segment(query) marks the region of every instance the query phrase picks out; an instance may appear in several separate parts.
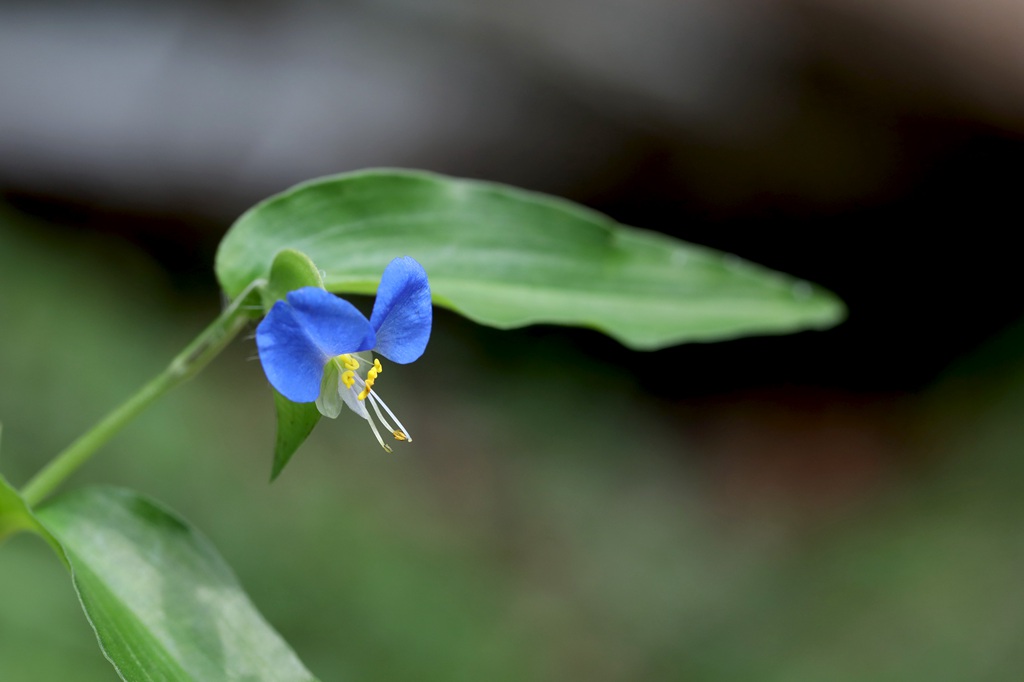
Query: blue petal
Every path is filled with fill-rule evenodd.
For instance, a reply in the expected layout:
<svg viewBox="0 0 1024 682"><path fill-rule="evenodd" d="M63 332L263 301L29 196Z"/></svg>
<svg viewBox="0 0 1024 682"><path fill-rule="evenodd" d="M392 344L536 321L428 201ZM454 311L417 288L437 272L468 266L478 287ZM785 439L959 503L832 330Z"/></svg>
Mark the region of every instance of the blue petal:
<svg viewBox="0 0 1024 682"><path fill-rule="evenodd" d="M366 318L351 304L322 289L314 287L306 287L287 294L287 301L277 301L257 328L256 339L260 359L267 377L274 388L286 398L294 402L314 402L319 395L323 368L330 358L340 354L357 352L371 349L375 342L374 332Z"/></svg>
<svg viewBox="0 0 1024 682"><path fill-rule="evenodd" d="M426 273L421 265L409 256L392 260L383 273L370 321L376 333L376 346L373 350L402 365L420 358L425 349L429 338L432 321L431 295Z"/></svg>

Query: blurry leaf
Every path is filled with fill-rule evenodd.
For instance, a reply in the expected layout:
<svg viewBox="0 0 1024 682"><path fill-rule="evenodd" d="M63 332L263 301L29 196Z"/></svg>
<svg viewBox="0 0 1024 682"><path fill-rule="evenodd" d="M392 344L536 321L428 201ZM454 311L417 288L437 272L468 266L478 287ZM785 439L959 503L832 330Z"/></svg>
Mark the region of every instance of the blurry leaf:
<svg viewBox="0 0 1024 682"><path fill-rule="evenodd" d="M607 217L562 200L505 186L411 171L373 170L324 178L305 183L256 205L237 221L221 243L215 268L224 291L233 298L252 280L266 276L276 253L287 246L308 254L325 273L325 287L334 292L373 293L386 264L396 256L409 255L420 261L429 274L435 302L481 323L506 329L540 322L596 328L635 348L652 349L687 341L706 341L760 333L783 333L834 325L845 315L841 301L824 290L730 256L655 233L619 225Z"/></svg>
<svg viewBox="0 0 1024 682"><path fill-rule="evenodd" d="M268 283L262 292L264 309L268 311L276 301L285 299L287 293L303 287L310 286L323 288L323 280L316 266L308 256L298 251L291 249L285 249L276 254L271 266Z"/></svg>
<svg viewBox="0 0 1024 682"><path fill-rule="evenodd" d="M305 441L321 418L321 414L315 403L294 403L273 390L277 421L277 432L271 480L276 479L301 444Z"/></svg>
<svg viewBox="0 0 1024 682"><path fill-rule="evenodd" d="M212 545L181 519L132 491L109 488L92 488L73 492L47 504L37 512L41 522L61 541L70 563L75 587L105 654L125 680L209 681L314 680L292 651L256 610Z"/></svg>

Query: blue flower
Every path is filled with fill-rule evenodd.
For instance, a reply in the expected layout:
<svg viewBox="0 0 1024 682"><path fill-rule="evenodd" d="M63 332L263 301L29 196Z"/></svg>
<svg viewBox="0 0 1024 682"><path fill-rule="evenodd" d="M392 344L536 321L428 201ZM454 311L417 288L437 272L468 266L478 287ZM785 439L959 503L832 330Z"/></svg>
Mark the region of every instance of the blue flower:
<svg viewBox="0 0 1024 682"><path fill-rule="evenodd" d="M364 351L371 351L399 364L408 364L422 356L429 338L432 320L431 294L426 274L421 265L409 256L394 259L384 270L371 316L369 320L350 303L320 288L306 287L288 293L285 301L277 301L257 328L256 341L262 366L271 385L288 400L299 403L316 402L319 412L331 418L337 417L344 404L368 422L379 443L390 453L391 449L382 439L373 416L399 441L412 441L406 429L372 388L383 369L380 361ZM373 414L365 407L368 402Z"/></svg>

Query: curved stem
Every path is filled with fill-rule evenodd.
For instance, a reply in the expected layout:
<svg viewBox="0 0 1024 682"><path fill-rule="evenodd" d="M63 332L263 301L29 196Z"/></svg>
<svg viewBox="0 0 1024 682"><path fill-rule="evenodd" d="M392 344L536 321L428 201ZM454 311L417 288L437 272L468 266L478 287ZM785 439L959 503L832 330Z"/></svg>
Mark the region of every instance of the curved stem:
<svg viewBox="0 0 1024 682"><path fill-rule="evenodd" d="M244 327L249 319L244 303L252 291L264 283L260 280L251 284L205 329L183 350L173 359L163 371L143 386L134 394L61 452L33 477L21 491L22 498L31 506L38 504L69 476L90 459L93 454L122 428L166 392L191 378L223 350Z"/></svg>

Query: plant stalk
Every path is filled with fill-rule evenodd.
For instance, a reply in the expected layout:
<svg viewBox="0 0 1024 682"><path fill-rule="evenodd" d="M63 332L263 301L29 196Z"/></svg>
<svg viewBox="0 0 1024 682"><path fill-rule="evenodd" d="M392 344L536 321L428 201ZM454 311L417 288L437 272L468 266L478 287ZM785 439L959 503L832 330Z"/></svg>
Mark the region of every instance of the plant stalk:
<svg viewBox="0 0 1024 682"><path fill-rule="evenodd" d="M49 495L65 480L92 457L94 453L120 430L166 392L193 377L226 347L247 324L249 317L244 304L253 290L264 283L259 279L241 293L223 312L168 364L166 368L84 434L74 441L38 472L22 489L21 494L28 506L35 506Z"/></svg>

